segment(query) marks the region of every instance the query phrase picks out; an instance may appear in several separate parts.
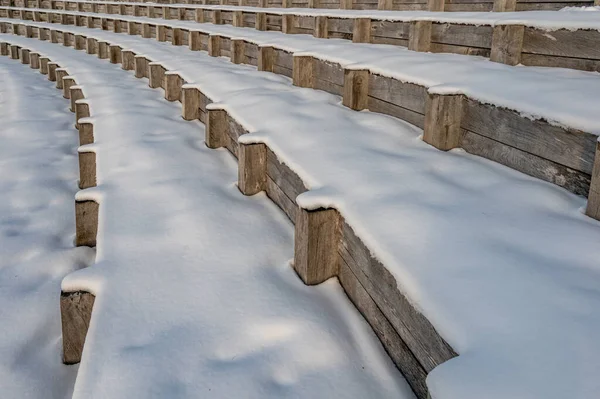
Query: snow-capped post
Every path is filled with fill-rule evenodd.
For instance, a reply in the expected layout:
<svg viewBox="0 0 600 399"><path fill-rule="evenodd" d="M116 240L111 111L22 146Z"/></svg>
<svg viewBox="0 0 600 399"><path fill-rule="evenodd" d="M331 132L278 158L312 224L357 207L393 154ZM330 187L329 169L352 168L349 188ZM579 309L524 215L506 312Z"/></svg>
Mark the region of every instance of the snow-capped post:
<svg viewBox="0 0 600 399"><path fill-rule="evenodd" d="M430 51L431 43L432 21L411 21L409 31L409 38L408 49L413 51L426 52Z"/></svg>
<svg viewBox="0 0 600 399"><path fill-rule="evenodd" d="M121 28L121 21L117 19L113 19L113 32L116 33L121 33L122 29Z"/></svg>
<svg viewBox="0 0 600 399"><path fill-rule="evenodd" d="M71 46L70 39L70 33L68 32L62 32L62 42L63 46L67 46L65 47Z"/></svg>
<svg viewBox="0 0 600 399"><path fill-rule="evenodd" d="M259 71L273 72L274 60L274 51L273 47L269 46L259 47L259 56L257 62L257 67Z"/></svg>
<svg viewBox="0 0 600 399"><path fill-rule="evenodd" d="M125 4L120 4L119 7L119 14L122 15L127 15L127 5Z"/></svg>
<svg viewBox="0 0 600 399"><path fill-rule="evenodd" d="M77 5L77 10L78 12L82 12L86 11L84 9L84 3L80 2L78 2Z"/></svg>
<svg viewBox="0 0 600 399"><path fill-rule="evenodd" d="M314 88L314 79L315 81L314 68L315 62L314 57L307 55L298 55L298 56L294 54L293 59L293 83L295 86L309 88Z"/></svg>
<svg viewBox="0 0 600 399"><path fill-rule="evenodd" d="M163 19L168 20L170 19L170 8L167 6L163 6L162 9L163 15Z"/></svg>
<svg viewBox="0 0 600 399"><path fill-rule="evenodd" d="M109 50L108 52L109 43L104 41L99 41L98 44L98 58L102 59L106 59L109 58Z"/></svg>
<svg viewBox="0 0 600 399"><path fill-rule="evenodd" d="M188 87L184 85L182 88L181 100L182 104L182 115L183 119L188 120L194 120L199 119L200 92L197 88L192 87Z"/></svg>
<svg viewBox="0 0 600 399"><path fill-rule="evenodd" d="M352 41L355 43L370 43L371 39L371 18L355 18L353 25L353 32Z"/></svg>
<svg viewBox="0 0 600 399"><path fill-rule="evenodd" d="M10 58L14 60L18 60L20 55L19 56L19 52L20 46L16 45L10 45Z"/></svg>
<svg viewBox="0 0 600 399"><path fill-rule="evenodd" d="M4 42L0 42L0 55L4 56L8 56L10 54L9 47L8 43Z"/></svg>
<svg viewBox="0 0 600 399"><path fill-rule="evenodd" d="M428 0L427 3L427 11L442 12L445 10L445 0Z"/></svg>
<svg viewBox="0 0 600 399"><path fill-rule="evenodd" d="M237 64L242 64L244 60L245 48L245 41L242 39L230 39L231 46L230 57L232 63Z"/></svg>
<svg viewBox="0 0 600 399"><path fill-rule="evenodd" d="M168 101L180 101L181 97L181 87L185 82L181 76L177 72L167 71L164 78L165 99Z"/></svg>
<svg viewBox="0 0 600 399"><path fill-rule="evenodd" d="M156 14L155 7L151 5L147 6L147 13L148 18L156 18Z"/></svg>
<svg viewBox="0 0 600 399"><path fill-rule="evenodd" d="M164 75L166 71L162 65L158 63L149 63L149 87L154 88L162 88L163 86Z"/></svg>
<svg viewBox="0 0 600 399"><path fill-rule="evenodd" d="M221 37L218 35L211 34L208 38L208 54L213 57L219 57L220 55L220 47Z"/></svg>
<svg viewBox="0 0 600 399"><path fill-rule="evenodd" d="M79 183L79 188L84 189L94 187L96 187L96 156L95 152L91 151L85 147L80 147L78 150L79 170L80 174Z"/></svg>
<svg viewBox="0 0 600 399"><path fill-rule="evenodd" d="M328 17L323 15L324 16L320 15L319 16L315 16L315 27L313 32L313 36L317 38L324 38L324 39L328 38Z"/></svg>
<svg viewBox="0 0 600 399"><path fill-rule="evenodd" d="M461 127L461 122L463 111L464 96L460 95L442 95L429 93L426 102L423 140L427 143L435 147L440 150L446 151L458 147L460 143Z"/></svg>
<svg viewBox="0 0 600 399"><path fill-rule="evenodd" d="M93 294L84 291L68 292L62 291L60 301L62 331L63 353L63 364L76 364L80 362L87 333L88 330L95 298Z"/></svg>
<svg viewBox="0 0 600 399"><path fill-rule="evenodd" d="M101 18L101 29L104 30L108 30L108 22L107 18Z"/></svg>
<svg viewBox="0 0 600 399"><path fill-rule="evenodd" d="M87 16L86 21L86 27L91 29L94 28L95 28L94 18L91 16Z"/></svg>
<svg viewBox="0 0 600 399"><path fill-rule="evenodd" d="M297 22L297 18L295 15L291 14L284 14L280 17L282 17L282 33L288 34L292 34L295 33L295 25Z"/></svg>
<svg viewBox="0 0 600 399"><path fill-rule="evenodd" d="M238 187L244 195L253 195L266 190L266 178L267 152L265 143L253 143L251 144L239 143L238 152Z"/></svg>
<svg viewBox="0 0 600 399"><path fill-rule="evenodd" d="M150 24L146 23L142 23L142 25L141 34L143 38L151 38L151 29Z"/></svg>
<svg viewBox="0 0 600 399"><path fill-rule="evenodd" d="M89 37L86 40L86 50L87 54L95 54L97 53L98 43L97 39Z"/></svg>
<svg viewBox="0 0 600 399"><path fill-rule="evenodd" d="M31 54L30 52L30 68L33 69L39 69L40 66L39 61L40 58L39 53L32 52Z"/></svg>
<svg viewBox="0 0 600 399"><path fill-rule="evenodd" d="M54 29L50 30L50 39L51 43L57 44L58 42L59 32L56 30L52 30Z"/></svg>
<svg viewBox="0 0 600 399"><path fill-rule="evenodd" d="M205 142L206 146L213 149L225 146L225 141L227 133L228 124L227 123L227 113L225 110L217 109L207 109L207 118L205 130Z"/></svg>
<svg viewBox="0 0 600 399"><path fill-rule="evenodd" d="M232 23L234 27L243 27L243 12L238 10L239 11L233 11L233 18Z"/></svg>
<svg viewBox="0 0 600 399"><path fill-rule="evenodd" d="M34 11L33 16L34 23L35 22L40 22L42 21L41 17L41 13L38 11Z"/></svg>
<svg viewBox="0 0 600 399"><path fill-rule="evenodd" d="M83 91L82 91L81 87L76 85L72 85L70 88L70 111L74 113L76 112L76 104L77 100L84 99Z"/></svg>
<svg viewBox="0 0 600 399"><path fill-rule="evenodd" d="M98 13L98 4L94 2L92 2L92 12L94 13Z"/></svg>
<svg viewBox="0 0 600 399"><path fill-rule="evenodd" d="M127 24L127 33L130 35L135 35L137 34L137 30L136 23L135 21L128 21Z"/></svg>
<svg viewBox="0 0 600 399"><path fill-rule="evenodd" d="M75 35L75 44L74 48L77 50L84 50L86 47L86 38L82 35Z"/></svg>
<svg viewBox="0 0 600 399"><path fill-rule="evenodd" d="M156 39L160 42L165 42L166 40L166 26L164 25L157 25L156 28Z"/></svg>
<svg viewBox="0 0 600 399"><path fill-rule="evenodd" d="M33 38L33 27L29 25L25 25L25 37L29 38Z"/></svg>
<svg viewBox="0 0 600 399"><path fill-rule="evenodd" d="M69 24L68 21L68 15L63 13L62 13L60 17L61 18L61 22L59 22L63 25L67 25Z"/></svg>
<svg viewBox="0 0 600 399"><path fill-rule="evenodd" d="M497 62L509 65L516 65L520 63L521 59L521 53L523 45L524 33L524 25L495 25L493 31L490 58L491 61Z"/></svg>
<svg viewBox="0 0 600 399"><path fill-rule="evenodd" d="M216 25L218 25L222 24L221 11L217 9L213 10L212 11L211 22Z"/></svg>
<svg viewBox="0 0 600 399"><path fill-rule="evenodd" d="M93 124L90 122L78 122L79 140L79 146L83 145L90 144L94 142L93 129Z"/></svg>
<svg viewBox="0 0 600 399"><path fill-rule="evenodd" d="M590 187L588 195L588 200L586 210L586 215L595 219L600 220L600 143L596 141L595 155L593 167L592 171L592 175Z"/></svg>
<svg viewBox="0 0 600 399"><path fill-rule="evenodd" d="M294 269L305 284L310 285L320 284L328 279L337 275L339 268L338 246L340 239L340 216L338 211L334 209L322 209L310 210L299 207L296 217L295 226L294 261Z"/></svg>
<svg viewBox="0 0 600 399"><path fill-rule="evenodd" d="M173 28L172 27L171 44L175 46L181 46L183 43L183 33L181 29L182 28Z"/></svg>
<svg viewBox="0 0 600 399"><path fill-rule="evenodd" d="M189 34L188 46L191 51L200 51L201 49L201 32L197 31L190 31Z"/></svg>
<svg viewBox="0 0 600 399"><path fill-rule="evenodd" d="M378 0L377 10L392 10L393 8L393 0Z"/></svg>
<svg viewBox="0 0 600 399"><path fill-rule="evenodd" d="M98 216L99 204L92 200L76 200L75 202L76 222L76 233L75 246L84 246L95 247L96 245L98 221Z"/></svg>
<svg viewBox="0 0 600 399"><path fill-rule="evenodd" d="M135 53L131 50L122 50L121 54L122 56L122 69L127 70L134 70L135 68L134 62Z"/></svg>
<svg viewBox="0 0 600 399"><path fill-rule="evenodd" d="M23 48L20 52L20 60L22 64L27 64L27 66L30 62L30 50L28 49Z"/></svg>
<svg viewBox="0 0 600 399"><path fill-rule="evenodd" d="M141 16L140 7L139 5L133 5L133 15L137 17Z"/></svg>
<svg viewBox="0 0 600 399"><path fill-rule="evenodd" d="M262 12L257 12L255 18L255 29L261 31L265 31L267 30L266 23L267 22L266 13Z"/></svg>
<svg viewBox="0 0 600 399"><path fill-rule="evenodd" d="M370 74L369 70L360 70L344 69L343 105L354 110L362 110L368 108L369 75Z"/></svg>
<svg viewBox="0 0 600 399"><path fill-rule="evenodd" d="M184 8L179 8L178 14L179 20L186 20L186 18L187 10Z"/></svg>
<svg viewBox="0 0 600 399"><path fill-rule="evenodd" d="M75 120L78 121L82 118L89 117L90 115L89 104L84 100L80 100L75 102Z"/></svg>
<svg viewBox="0 0 600 399"><path fill-rule="evenodd" d="M114 64L121 63L122 58L121 53L122 48L118 45L116 45L112 44L114 45L109 45L109 54L110 62Z"/></svg>
<svg viewBox="0 0 600 399"><path fill-rule="evenodd" d="M50 30L47 28L39 28L38 31L39 40L43 41L47 41L49 38L50 34Z"/></svg>
<svg viewBox="0 0 600 399"><path fill-rule="evenodd" d="M63 83L63 89L62 87L63 93L63 98L68 99L70 99L70 93L71 95L70 88L75 85L76 85L76 83L75 79L71 76L66 76L62 79Z"/></svg>
<svg viewBox="0 0 600 399"><path fill-rule="evenodd" d="M49 75L49 65L50 61L48 57L40 57L40 73L45 75Z"/></svg>
<svg viewBox="0 0 600 399"><path fill-rule="evenodd" d="M147 77L149 76L148 71L148 59L143 56L137 55L134 57L135 69L135 77L138 78L142 78Z"/></svg>
<svg viewBox="0 0 600 399"><path fill-rule="evenodd" d="M204 9L200 8L199 8L195 10L195 22L202 23L204 22Z"/></svg>
<svg viewBox="0 0 600 399"><path fill-rule="evenodd" d="M63 89L63 78L69 75L66 70L67 69L61 68L56 68L55 70L56 88L59 89Z"/></svg>

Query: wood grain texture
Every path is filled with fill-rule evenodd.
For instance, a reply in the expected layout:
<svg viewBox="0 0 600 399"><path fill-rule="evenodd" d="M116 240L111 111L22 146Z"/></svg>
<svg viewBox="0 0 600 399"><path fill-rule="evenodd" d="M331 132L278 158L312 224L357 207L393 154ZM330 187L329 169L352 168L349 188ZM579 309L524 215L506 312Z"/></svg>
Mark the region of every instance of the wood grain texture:
<svg viewBox="0 0 600 399"><path fill-rule="evenodd" d="M98 222L99 204L94 201L85 200L83 201L75 201L76 230L75 245L78 246L84 246L95 247L96 243L98 226Z"/></svg>
<svg viewBox="0 0 600 399"><path fill-rule="evenodd" d="M595 159L592 174L590 187L588 197L588 201L585 214L597 220L600 220L600 143L596 142L595 155Z"/></svg>
<svg viewBox="0 0 600 399"><path fill-rule="evenodd" d="M227 122L227 113L223 110L207 110L207 118L205 132L205 142L208 147L213 149L223 147L226 143L228 123Z"/></svg>
<svg viewBox="0 0 600 399"><path fill-rule="evenodd" d="M298 87L313 88L315 83L315 75L314 71L315 67L315 61L314 57L310 56L303 56L293 56L293 84Z"/></svg>
<svg viewBox="0 0 600 399"><path fill-rule="evenodd" d="M346 69L344 72L343 105L354 110L362 110L368 108L369 100L369 76L370 72L367 70L352 70Z"/></svg>
<svg viewBox="0 0 600 399"><path fill-rule="evenodd" d="M93 124L90 122L79 122L78 124L79 142L79 146L83 145L90 144L94 142Z"/></svg>
<svg viewBox="0 0 600 399"><path fill-rule="evenodd" d="M93 152L82 152L78 152L79 170L79 188L84 189L92 187L96 187L96 154Z"/></svg>
<svg viewBox="0 0 600 399"><path fill-rule="evenodd" d="M301 194L307 191L307 189L303 182L296 173L291 170L288 166L281 162L275 154L267 147L267 175L281 190L291 201L295 203L296 197Z"/></svg>
<svg viewBox="0 0 600 399"><path fill-rule="evenodd" d="M95 300L95 296L88 292L81 291L75 292L61 292L60 304L62 329L63 359L63 364L75 364L80 362L90 321Z"/></svg>
<svg viewBox="0 0 600 399"><path fill-rule="evenodd" d="M189 87L183 87L182 90L181 103L182 101L182 115L183 119L188 120L195 120L199 118L199 111L200 93L197 88Z"/></svg>
<svg viewBox="0 0 600 399"><path fill-rule="evenodd" d="M502 63L509 65L516 65L520 63L521 53L524 41L524 27L519 25L500 25L494 27L493 31L492 44L490 58L491 61Z"/></svg>
<svg viewBox="0 0 600 399"><path fill-rule="evenodd" d="M266 189L267 161L266 145L262 143L248 144L240 143L238 149L238 187L244 195L254 195Z"/></svg>
<svg viewBox="0 0 600 399"><path fill-rule="evenodd" d="M410 21L409 37L408 46L409 50L415 51L424 52L430 51L431 44L432 22L428 21Z"/></svg>
<svg viewBox="0 0 600 399"><path fill-rule="evenodd" d="M164 96L167 101L181 101L181 86L185 83L183 78L179 74L173 73L165 73L163 85L164 89Z"/></svg>
<svg viewBox="0 0 600 399"><path fill-rule="evenodd" d="M426 108L424 126L423 140L438 149L445 151L455 148L459 146L461 131L461 122L463 111L464 96L460 95L446 95L428 94Z"/></svg>
<svg viewBox="0 0 600 399"><path fill-rule="evenodd" d="M353 29L352 41L355 43L369 43L371 40L371 18L354 18Z"/></svg>

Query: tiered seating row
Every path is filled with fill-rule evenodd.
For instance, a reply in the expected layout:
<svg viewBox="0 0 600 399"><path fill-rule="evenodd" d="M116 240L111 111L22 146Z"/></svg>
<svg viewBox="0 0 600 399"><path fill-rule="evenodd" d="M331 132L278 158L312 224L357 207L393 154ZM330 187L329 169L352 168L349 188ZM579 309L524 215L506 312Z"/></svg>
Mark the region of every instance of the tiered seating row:
<svg viewBox="0 0 600 399"><path fill-rule="evenodd" d="M244 63L257 66L259 70L269 71L293 78L295 85L324 90L344 97L344 104L356 110L367 109L401 118L424 129L424 140L442 150L460 147L471 153L491 159L538 178L555 183L579 195L587 195L593 182L592 175L597 143L597 131L587 132L539 119L533 120L521 114L526 109L496 107L481 99L482 92L475 97L460 95L442 95L429 92L428 86L418 83L425 78L417 73L413 84L407 78L395 79L371 70L342 65L321 55L317 57L296 54L287 46L278 46L241 38L237 31L231 34L217 33L207 25L192 25L198 29L179 28L179 22L137 22L135 17L96 17L92 14L81 15L76 12L39 12L38 17L68 24L84 25L156 38L160 41L170 40L177 45L187 45L192 50L207 50L211 56L227 56L235 63ZM589 200L588 215L598 218L596 200L593 194ZM584 75L588 89L599 83L596 77ZM548 83L554 85L560 82L548 75L546 83L541 84L540 90L545 90ZM415 56L424 57L425 65L433 55L414 53ZM490 81L496 79L500 71L492 70L489 77ZM515 76L526 69L516 69L505 72ZM527 80L529 75L523 75L525 80L511 83L518 86ZM476 64L474 73L486 65ZM509 102L519 103L518 95ZM35 15L24 13L24 17L29 18Z"/></svg>
<svg viewBox="0 0 600 399"><path fill-rule="evenodd" d="M563 67L591 71L600 71L599 22L588 17L587 13L575 13L562 21L551 14L530 13L529 17L511 14L509 18L494 18L493 14L485 13L460 14L457 18L444 13L428 14L356 15L337 15L333 13L309 13L290 10L266 10L247 8L200 6L158 6L150 4L123 3L96 1L60 1L17 0L16 4L24 6L39 6L46 9L61 9L75 11L141 16L156 18L190 20L276 31L292 34L310 34L320 38L338 38L362 42L403 46L415 51L442 52L489 57L493 61L514 65L518 64L538 66ZM2 0L0 4L7 5L15 2L11 0ZM559 26L563 29L547 28L550 26ZM22 12L14 9L13 13Z"/></svg>

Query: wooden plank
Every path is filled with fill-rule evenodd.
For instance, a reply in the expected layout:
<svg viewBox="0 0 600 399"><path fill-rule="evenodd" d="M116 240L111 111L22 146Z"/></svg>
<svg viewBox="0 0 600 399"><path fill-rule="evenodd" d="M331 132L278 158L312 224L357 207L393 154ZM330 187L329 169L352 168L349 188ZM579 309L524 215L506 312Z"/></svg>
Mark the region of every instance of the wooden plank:
<svg viewBox="0 0 600 399"><path fill-rule="evenodd" d="M553 67L574 69L593 72L600 72L600 60L594 60L578 58L564 57L535 54L521 53L521 64L531 66L536 66Z"/></svg>
<svg viewBox="0 0 600 399"><path fill-rule="evenodd" d="M282 191L286 195L294 202L297 196L307 191L307 189L302 181L295 172L294 172L286 165L280 162L276 155L269 149L267 149L267 174Z"/></svg>
<svg viewBox="0 0 600 399"><path fill-rule="evenodd" d="M374 74L370 74L369 79L369 96L410 110L425 115L425 104L427 96L427 88L411 83L404 83L395 79Z"/></svg>
<svg viewBox="0 0 600 399"><path fill-rule="evenodd" d="M396 21L382 21L373 20L371 23L371 37L375 43L375 38L385 38L402 39L408 41L409 35L410 24L406 22Z"/></svg>
<svg viewBox="0 0 600 399"><path fill-rule="evenodd" d="M81 291L75 292L61 292L60 304L61 314L63 353L63 364L75 364L80 362L90 322L95 299L94 295L88 292Z"/></svg>
<svg viewBox="0 0 600 399"><path fill-rule="evenodd" d="M98 224L98 219L99 205L97 202L88 200L80 201L75 200L76 229L75 246L84 246L95 247L96 243Z"/></svg>
<svg viewBox="0 0 600 399"><path fill-rule="evenodd" d="M297 210L298 208L295 202L286 195L269 176L267 176L266 183L266 193L269 198L285 213L292 222L295 223Z"/></svg>
<svg viewBox="0 0 600 399"><path fill-rule="evenodd" d="M431 30L431 42L436 43L451 44L459 46L483 48L491 49L492 35L493 28L490 26L483 26L442 23L433 23Z"/></svg>
<svg viewBox="0 0 600 399"><path fill-rule="evenodd" d="M326 81L338 86L343 87L344 83L344 69L340 65L340 64L322 60L320 59L315 59L314 64L314 77L321 80Z"/></svg>
<svg viewBox="0 0 600 399"><path fill-rule="evenodd" d="M419 113L397 105L369 96L368 101L368 109L372 112L380 113L392 116L414 125L420 128L424 128L424 114Z"/></svg>

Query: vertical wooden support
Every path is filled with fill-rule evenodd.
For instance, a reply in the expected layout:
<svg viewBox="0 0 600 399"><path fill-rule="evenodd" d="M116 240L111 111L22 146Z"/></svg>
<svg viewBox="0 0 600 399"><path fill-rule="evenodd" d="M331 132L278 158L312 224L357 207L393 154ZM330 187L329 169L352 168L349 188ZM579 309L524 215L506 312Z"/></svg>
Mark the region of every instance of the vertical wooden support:
<svg viewBox="0 0 600 399"><path fill-rule="evenodd" d="M186 20L187 10L184 8L179 8L178 11L178 19L184 21L182 20Z"/></svg>
<svg viewBox="0 0 600 399"><path fill-rule="evenodd" d="M315 61L312 56L302 55L298 56L294 55L293 58L293 83L295 86L309 88L314 88L314 67Z"/></svg>
<svg viewBox="0 0 600 399"><path fill-rule="evenodd" d="M593 168L592 172L592 176L590 188L588 196L588 200L586 210L586 215L600 221L600 143L596 142L595 156Z"/></svg>
<svg viewBox="0 0 600 399"><path fill-rule="evenodd" d="M378 0L378 4L377 9L380 10L393 10L393 0Z"/></svg>
<svg viewBox="0 0 600 399"><path fill-rule="evenodd" d="M30 68L33 69L39 69L40 67L39 60L40 58L39 53L32 52L31 54L30 52Z"/></svg>
<svg viewBox="0 0 600 399"><path fill-rule="evenodd" d="M68 15L63 13L63 14L60 15L61 21L60 23L63 25L68 25Z"/></svg>
<svg viewBox="0 0 600 399"><path fill-rule="evenodd" d="M179 74L171 72L166 72L164 78L164 86L165 92L164 96L167 101L180 101L181 97L181 88L184 83L184 81Z"/></svg>
<svg viewBox="0 0 600 399"><path fill-rule="evenodd" d="M28 49L21 49L20 54L20 60L22 64L24 64L28 65L30 62L30 50Z"/></svg>
<svg viewBox="0 0 600 399"><path fill-rule="evenodd" d="M284 14L281 16L282 24L282 33L287 34L294 34L295 32L295 25L297 22L297 18L295 15L291 14Z"/></svg>
<svg viewBox="0 0 600 399"><path fill-rule="evenodd" d="M121 33L121 21L117 19L113 19L113 32L116 33Z"/></svg>
<svg viewBox="0 0 600 399"><path fill-rule="evenodd" d="M355 43L370 43L371 39L371 18L355 18L353 26L353 37L352 41Z"/></svg>
<svg viewBox="0 0 600 399"><path fill-rule="evenodd" d="M167 6L163 6L163 19L168 20L170 19L171 15L170 8Z"/></svg>
<svg viewBox="0 0 600 399"><path fill-rule="evenodd" d="M75 22L75 26L83 26L82 19L82 17L77 15L74 18Z"/></svg>
<svg viewBox="0 0 600 399"><path fill-rule="evenodd" d="M409 31L409 43L408 48L413 51L426 52L430 51L431 43L432 21L411 21Z"/></svg>
<svg viewBox="0 0 600 399"><path fill-rule="evenodd" d="M95 152L90 151L86 151L85 147L78 149L79 170L80 174L79 183L79 188L84 189L92 187L96 187L96 156Z"/></svg>
<svg viewBox="0 0 600 399"><path fill-rule="evenodd" d="M352 9L353 7L353 1L351 0L340 0L339 8L342 9Z"/></svg>
<svg viewBox="0 0 600 399"><path fill-rule="evenodd" d="M135 76L136 78L140 78L149 77L148 68L148 60L144 57L138 55L134 57L135 71Z"/></svg>
<svg viewBox="0 0 600 399"><path fill-rule="evenodd" d="M207 109L207 121L205 129L205 142L208 148L219 148L225 146L225 141L227 137L227 115L226 111L222 110Z"/></svg>
<svg viewBox="0 0 600 399"><path fill-rule="evenodd" d="M84 246L95 247L97 238L98 220L99 205L97 202L90 200L75 200L76 224L76 233L75 246Z"/></svg>
<svg viewBox="0 0 600 399"><path fill-rule="evenodd" d="M18 45L10 45L10 58L14 60L18 60L20 56L19 52L20 48Z"/></svg>
<svg viewBox="0 0 600 399"><path fill-rule="evenodd" d="M121 65L123 70L133 70L135 69L134 62L135 53L133 51L129 50L123 50L121 51L122 61L122 65Z"/></svg>
<svg viewBox="0 0 600 399"><path fill-rule="evenodd" d="M274 51L273 47L267 46L263 47L259 47L259 56L257 62L257 69L260 71L273 72L274 60Z"/></svg>
<svg viewBox="0 0 600 399"><path fill-rule="evenodd" d="M232 63L236 64L240 64L244 63L244 59L245 41L242 39L230 39L231 46L230 57Z"/></svg>
<svg viewBox="0 0 600 399"><path fill-rule="evenodd" d="M45 57L40 57L40 73L45 75L49 75L49 65L50 61L49 58Z"/></svg>
<svg viewBox="0 0 600 399"><path fill-rule="evenodd" d="M80 291L75 292L61 292L60 302L62 331L63 353L63 364L75 364L80 362L91 317L95 296L88 292Z"/></svg>
<svg viewBox="0 0 600 399"><path fill-rule="evenodd" d="M10 55L10 52L8 43L4 42L0 42L0 55L2 56L6 56Z"/></svg>
<svg viewBox="0 0 600 399"><path fill-rule="evenodd" d="M108 49L109 45L108 43L103 41L99 41L98 44L98 58L103 59L108 59L109 57L109 53Z"/></svg>
<svg viewBox="0 0 600 399"><path fill-rule="evenodd" d="M133 8L133 15L137 17L141 16L140 6L138 5L134 5Z"/></svg>
<svg viewBox="0 0 600 399"><path fill-rule="evenodd" d="M109 45L109 59L111 63L116 64L121 63L122 59L121 54L121 47L117 45Z"/></svg>
<svg viewBox="0 0 600 399"><path fill-rule="evenodd" d="M163 86L163 82L165 70L163 66L159 64L155 63L149 63L148 67L149 69L149 87L154 88L159 88Z"/></svg>
<svg viewBox="0 0 600 399"><path fill-rule="evenodd" d="M156 28L156 39L160 42L165 42L166 40L166 26L164 25L157 25Z"/></svg>
<svg viewBox="0 0 600 399"><path fill-rule="evenodd" d="M85 118L90 116L90 111L88 102L80 99L79 101L75 101L75 120L78 122L81 118Z"/></svg>
<svg viewBox="0 0 600 399"><path fill-rule="evenodd" d="M94 18L90 16L89 15L86 19L86 27L90 29L96 28L95 27Z"/></svg>
<svg viewBox="0 0 600 399"><path fill-rule="evenodd" d="M215 10L212 10L212 15L211 22L216 25L218 25L222 24L221 11L217 9L213 9Z"/></svg>
<svg viewBox="0 0 600 399"><path fill-rule="evenodd" d="M191 51L200 51L202 47L201 40L201 32L197 31L190 31L189 34L188 46Z"/></svg>
<svg viewBox="0 0 600 399"><path fill-rule="evenodd" d="M77 100L84 99L83 91L82 90L80 86L76 86L74 85L70 87L70 111L72 112L76 112L76 104Z"/></svg>
<svg viewBox="0 0 600 399"><path fill-rule="evenodd" d="M197 88L192 87L188 87L184 85L182 88L181 100L182 104L182 115L183 119L188 120L194 120L199 119L200 92Z"/></svg>
<svg viewBox="0 0 600 399"><path fill-rule="evenodd" d="M339 268L339 262L338 247L340 239L340 215L336 209L324 209L310 210L299 208L296 218L295 233L294 269L305 284L310 285L320 284L328 279L337 275Z"/></svg>
<svg viewBox="0 0 600 399"><path fill-rule="evenodd" d="M354 110L362 110L368 108L369 74L370 74L369 70L358 70L344 69L343 105Z"/></svg>
<svg viewBox="0 0 600 399"><path fill-rule="evenodd" d="M219 57L220 55L220 47L221 37L218 35L210 35L208 38L208 54L213 57Z"/></svg>
<svg viewBox="0 0 600 399"><path fill-rule="evenodd" d="M232 22L234 27L243 27L243 12L241 11L233 11L233 20Z"/></svg>
<svg viewBox="0 0 600 399"><path fill-rule="evenodd" d="M428 94L426 104L423 139L424 141L440 150L446 151L458 147L460 143L461 131L461 122L463 110L463 95L450 95Z"/></svg>
<svg viewBox="0 0 600 399"><path fill-rule="evenodd" d="M96 54L98 51L98 43L97 39L88 37L86 41L87 41L86 46L86 50L87 54Z"/></svg>
<svg viewBox="0 0 600 399"><path fill-rule="evenodd" d="M179 46L183 45L183 33L181 29L179 28L172 28L172 45Z"/></svg>
<svg viewBox="0 0 600 399"><path fill-rule="evenodd" d="M282 8L289 8L293 5L292 4L291 0L282 0Z"/></svg>
<svg viewBox="0 0 600 399"><path fill-rule="evenodd" d="M267 156L266 145L263 143L257 143L249 144L239 143L238 158L238 187L244 195L253 195L266 190L266 174Z"/></svg>
<svg viewBox="0 0 600 399"><path fill-rule="evenodd" d="M524 26L520 25L495 25L493 32L490 59L492 61L510 65L516 65L520 63L521 59L521 53L523 44L524 32Z"/></svg>
<svg viewBox="0 0 600 399"><path fill-rule="evenodd" d="M90 122L79 122L78 124L79 138L79 143L80 147L81 145L92 144L94 141L93 128L93 124Z"/></svg>
<svg viewBox="0 0 600 399"><path fill-rule="evenodd" d="M141 34L143 38L151 38L151 29L150 24L146 23L142 23L142 25Z"/></svg>
<svg viewBox="0 0 600 399"><path fill-rule="evenodd" d="M67 71L63 68L56 68L55 70L56 88L62 90L63 88L63 79L64 77L68 76Z"/></svg>
<svg viewBox="0 0 600 399"><path fill-rule="evenodd" d="M155 7L151 5L148 5L147 8L148 18L156 18L156 14Z"/></svg>
<svg viewBox="0 0 600 399"><path fill-rule="evenodd" d="M98 4L96 3L92 3L92 12L95 13L99 13L98 8Z"/></svg>
<svg viewBox="0 0 600 399"><path fill-rule="evenodd" d="M63 94L63 98L68 99L70 99L71 90L71 87L76 85L76 82L74 78L70 76L66 76L62 78L63 85L63 89L62 87Z"/></svg>
<svg viewBox="0 0 600 399"><path fill-rule="evenodd" d="M33 38L33 27L29 25L26 25L25 28L25 37L29 38Z"/></svg>
<svg viewBox="0 0 600 399"><path fill-rule="evenodd" d="M63 46L70 46L70 33L68 32L62 32L62 42Z"/></svg>
<svg viewBox="0 0 600 399"><path fill-rule="evenodd" d="M263 8L267 8L268 6L268 0L259 0L259 7Z"/></svg>
<svg viewBox="0 0 600 399"><path fill-rule="evenodd" d="M315 27L313 32L313 36L317 38L328 38L328 17L323 15L320 15L315 17Z"/></svg>
<svg viewBox="0 0 600 399"><path fill-rule="evenodd" d="M33 14L33 18L34 22L40 22L42 21L41 14L39 11L35 11Z"/></svg>
<svg viewBox="0 0 600 399"><path fill-rule="evenodd" d="M130 35L136 35L137 33L137 31L136 22L132 21L128 21L127 24L127 33Z"/></svg>
<svg viewBox="0 0 600 399"><path fill-rule="evenodd" d="M120 4L119 7L119 14L122 15L127 15L127 8L126 10L127 5L125 4Z"/></svg>
<svg viewBox="0 0 600 399"><path fill-rule="evenodd" d="M49 29L45 28L39 28L38 31L39 40L43 41L47 41L49 39L50 31Z"/></svg>
<svg viewBox="0 0 600 399"><path fill-rule="evenodd" d="M74 48L77 50L84 50L86 46L86 38L82 35L75 35L75 43Z"/></svg>
<svg viewBox="0 0 600 399"><path fill-rule="evenodd" d="M204 9L200 8L197 8L195 11L195 22L202 23L204 23Z"/></svg>
<svg viewBox="0 0 600 399"><path fill-rule="evenodd" d="M257 12L255 18L255 29L261 31L266 31L267 26L266 21L267 21L266 17L266 13L262 12Z"/></svg>
<svg viewBox="0 0 600 399"><path fill-rule="evenodd" d="M427 3L427 10L430 11L439 12L443 12L445 9L445 0L428 0Z"/></svg>
<svg viewBox="0 0 600 399"><path fill-rule="evenodd" d="M107 18L101 18L101 29L104 30L108 30L108 22Z"/></svg>

